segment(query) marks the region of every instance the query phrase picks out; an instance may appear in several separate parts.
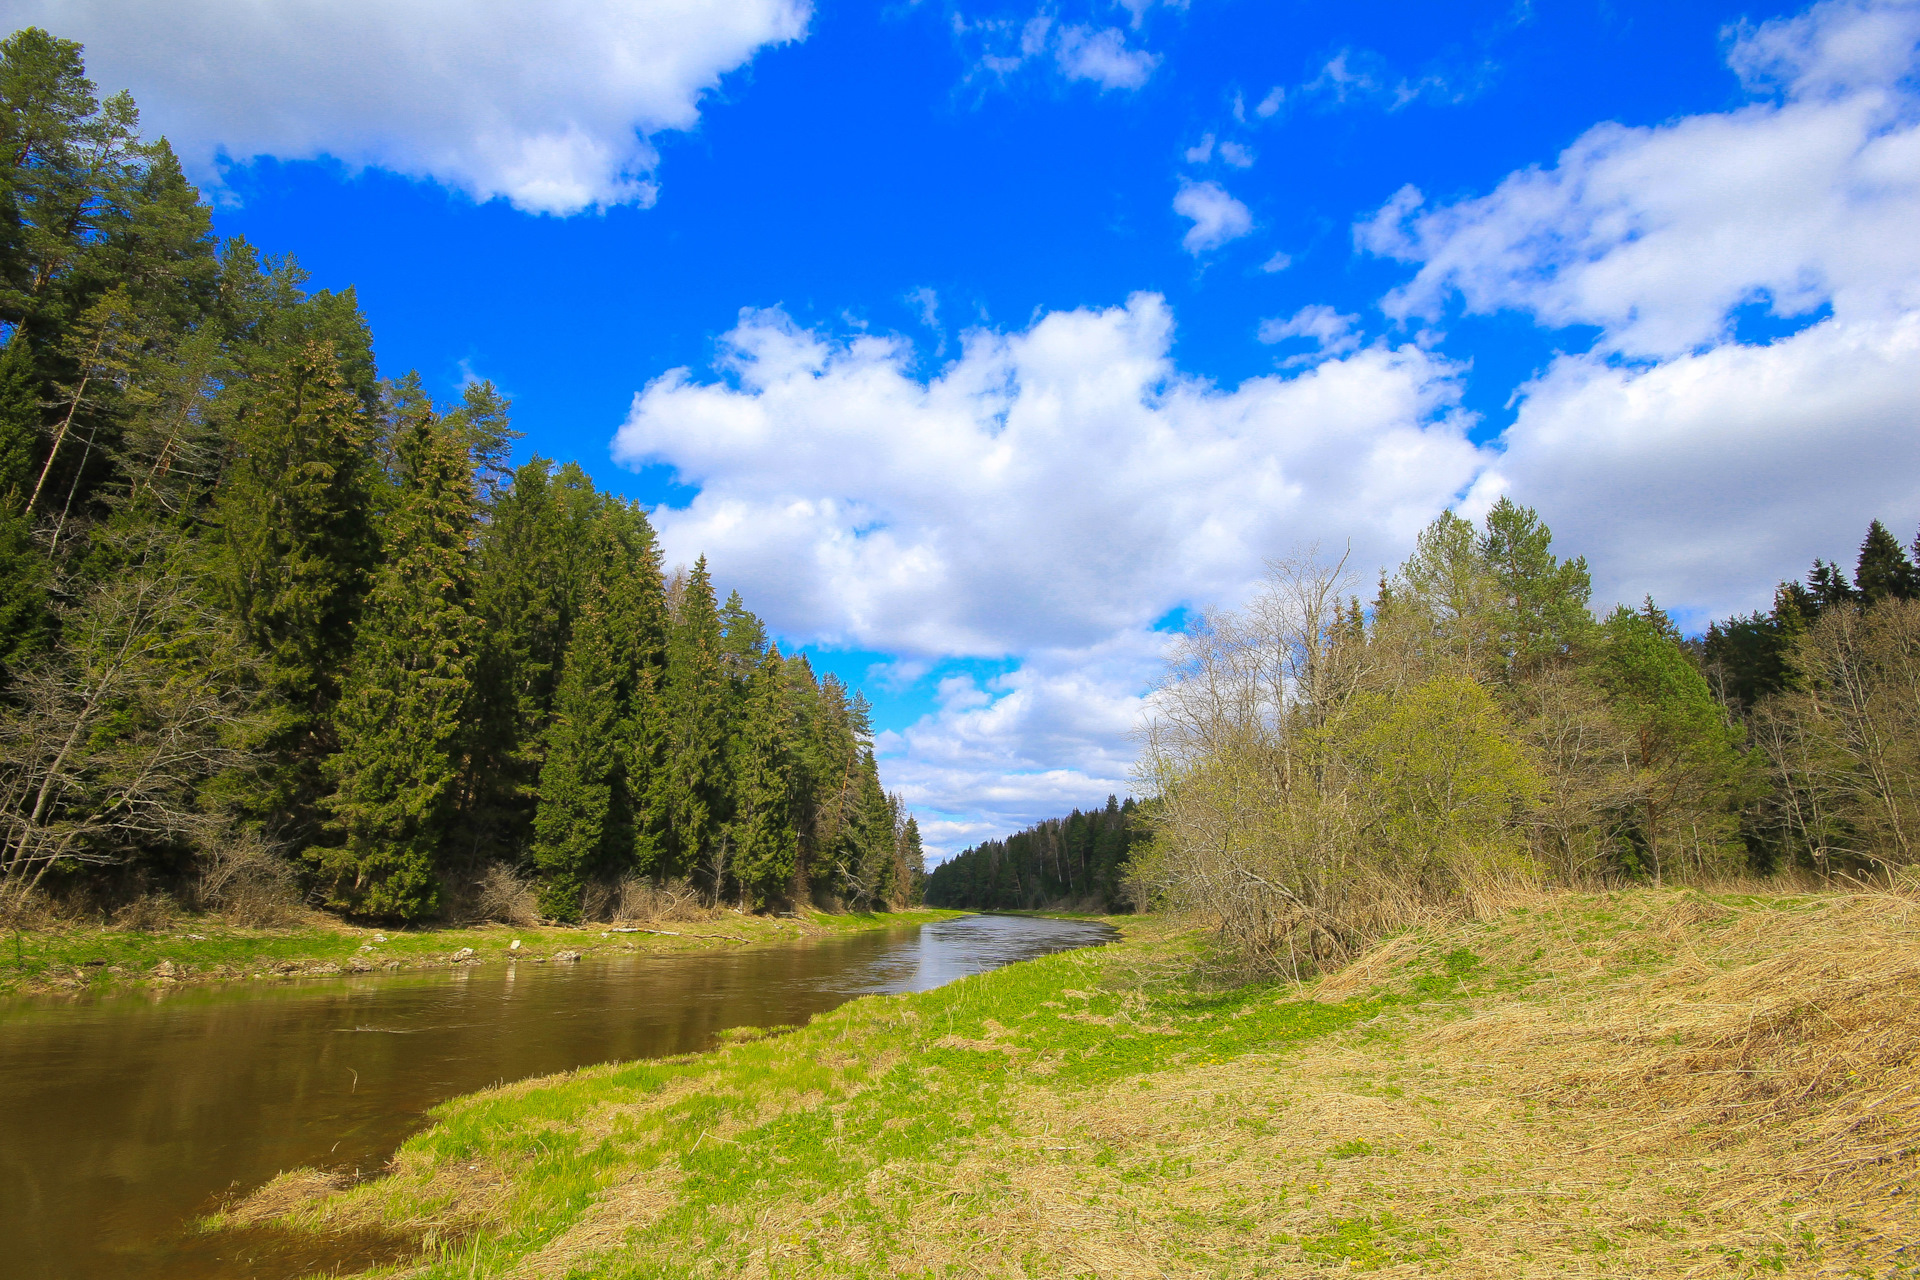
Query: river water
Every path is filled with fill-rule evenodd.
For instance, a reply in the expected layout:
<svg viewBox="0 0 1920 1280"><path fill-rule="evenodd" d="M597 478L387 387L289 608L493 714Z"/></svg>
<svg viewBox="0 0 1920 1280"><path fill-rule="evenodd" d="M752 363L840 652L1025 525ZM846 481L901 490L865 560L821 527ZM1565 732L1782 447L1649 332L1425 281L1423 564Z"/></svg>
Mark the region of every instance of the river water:
<svg viewBox="0 0 1920 1280"><path fill-rule="evenodd" d="M492 964L440 972L135 992L105 997L0 1002L0 1274L17 1280L272 1280L377 1257L315 1257L273 1237L198 1237L184 1229L195 1217L293 1167L376 1170L439 1102L486 1086L601 1062L660 1056L706 1048L725 1027L793 1025L860 995L917 991L1023 959L1105 941L1102 925L1021 917L970 916L937 923L778 946L669 956L591 958L577 965Z"/></svg>

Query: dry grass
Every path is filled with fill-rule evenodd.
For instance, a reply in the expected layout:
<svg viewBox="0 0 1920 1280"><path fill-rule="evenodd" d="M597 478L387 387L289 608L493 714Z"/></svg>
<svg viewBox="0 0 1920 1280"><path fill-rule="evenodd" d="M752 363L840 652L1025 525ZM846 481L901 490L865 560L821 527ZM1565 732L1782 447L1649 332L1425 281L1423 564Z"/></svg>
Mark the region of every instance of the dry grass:
<svg viewBox="0 0 1920 1280"><path fill-rule="evenodd" d="M884 1275L1009 1276L1527 1276L1920 1275L1920 903L1900 893L1755 897L1636 891L1534 896L1489 919L1404 935L1338 975L1304 987L1207 994L1168 981L1193 946L1156 923L1107 953L1056 957L907 999L857 1002L797 1033L667 1065L605 1069L508 1087L449 1109L441 1130L404 1151L389 1182L301 1203L295 1217L325 1229L384 1227L466 1242L410 1273L425 1276Z"/></svg>

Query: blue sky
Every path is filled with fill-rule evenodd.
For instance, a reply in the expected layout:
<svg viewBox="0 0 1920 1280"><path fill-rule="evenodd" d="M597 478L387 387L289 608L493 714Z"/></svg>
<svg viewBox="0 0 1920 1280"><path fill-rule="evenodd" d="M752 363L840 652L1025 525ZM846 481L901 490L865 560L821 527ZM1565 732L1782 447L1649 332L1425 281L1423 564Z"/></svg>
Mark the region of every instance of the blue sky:
<svg viewBox="0 0 1920 1280"><path fill-rule="evenodd" d="M470 3L9 0L8 18L83 40L102 88L128 87L215 200L220 230L299 257L319 287L357 287L387 373L416 369L444 395L481 376L513 396L524 452L580 461L602 484L652 505L671 557L700 555L786 638L875 698L886 779L907 794L940 852L1126 788L1132 724L1168 627L1190 610L1243 598L1268 559L1310 542L1352 547L1364 578L1403 557L1417 528L1450 502L1478 510L1503 491L1541 508L1567 552L1589 556L1601 604L1650 592L1693 623L1757 605L1815 554L1847 558L1874 514L1908 537L1920 519L1920 184L1915 4L1850 0L1815 5L1234 3L875 4L770 0L572 0L565 8Z"/></svg>

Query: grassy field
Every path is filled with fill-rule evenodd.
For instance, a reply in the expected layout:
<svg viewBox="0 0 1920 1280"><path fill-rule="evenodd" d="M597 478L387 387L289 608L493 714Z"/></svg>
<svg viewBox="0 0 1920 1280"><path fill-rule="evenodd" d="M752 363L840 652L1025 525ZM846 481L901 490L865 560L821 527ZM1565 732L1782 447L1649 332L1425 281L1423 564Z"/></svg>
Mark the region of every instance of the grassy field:
<svg viewBox="0 0 1920 1280"><path fill-rule="evenodd" d="M669 952L782 941L949 918L958 912L925 910L896 913L829 914L813 912L791 917L753 916L722 910L709 919L649 923L645 932L615 931L613 926L594 925L578 928L488 925L472 928L373 929L356 927L316 914L311 923L288 929L250 929L231 927L214 918L188 917L165 932L82 926L57 929L0 932L0 995L83 990L130 983L275 978L500 962L511 956L523 962L545 963L564 952L581 956L612 952Z"/></svg>
<svg viewBox="0 0 1920 1280"><path fill-rule="evenodd" d="M431 1278L872 1275L1298 1276L1340 1274L1506 1276L1920 1275L1920 909L1908 898L1863 896L1742 897L1639 891L1536 899L1487 922L1407 935L1319 985L1206 992L1183 983L1195 940L1134 922L1118 945L1026 963L923 994L858 1000L788 1035L743 1033L714 1054L598 1067L449 1102L379 1179L347 1188L312 1170L284 1175L208 1226L415 1239L421 1254L392 1273Z"/></svg>

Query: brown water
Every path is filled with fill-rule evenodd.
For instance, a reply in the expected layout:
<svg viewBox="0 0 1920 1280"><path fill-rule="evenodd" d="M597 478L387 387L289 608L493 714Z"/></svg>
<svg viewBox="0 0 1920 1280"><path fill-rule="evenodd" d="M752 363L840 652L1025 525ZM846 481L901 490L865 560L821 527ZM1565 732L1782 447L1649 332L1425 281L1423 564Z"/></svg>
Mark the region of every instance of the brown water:
<svg viewBox="0 0 1920 1280"><path fill-rule="evenodd" d="M1102 926L1005 916L970 916L935 924L776 947L688 955L591 959L576 966L490 965L430 974L321 980L0 1004L0 1275L13 1280L174 1280L284 1276L383 1258L380 1240L328 1257L290 1255L277 1238L194 1237L184 1228L196 1216L292 1167L375 1170L440 1101L493 1084L604 1062L705 1049L728 1026L796 1024L862 994L923 990L1010 962L1106 940Z"/></svg>

